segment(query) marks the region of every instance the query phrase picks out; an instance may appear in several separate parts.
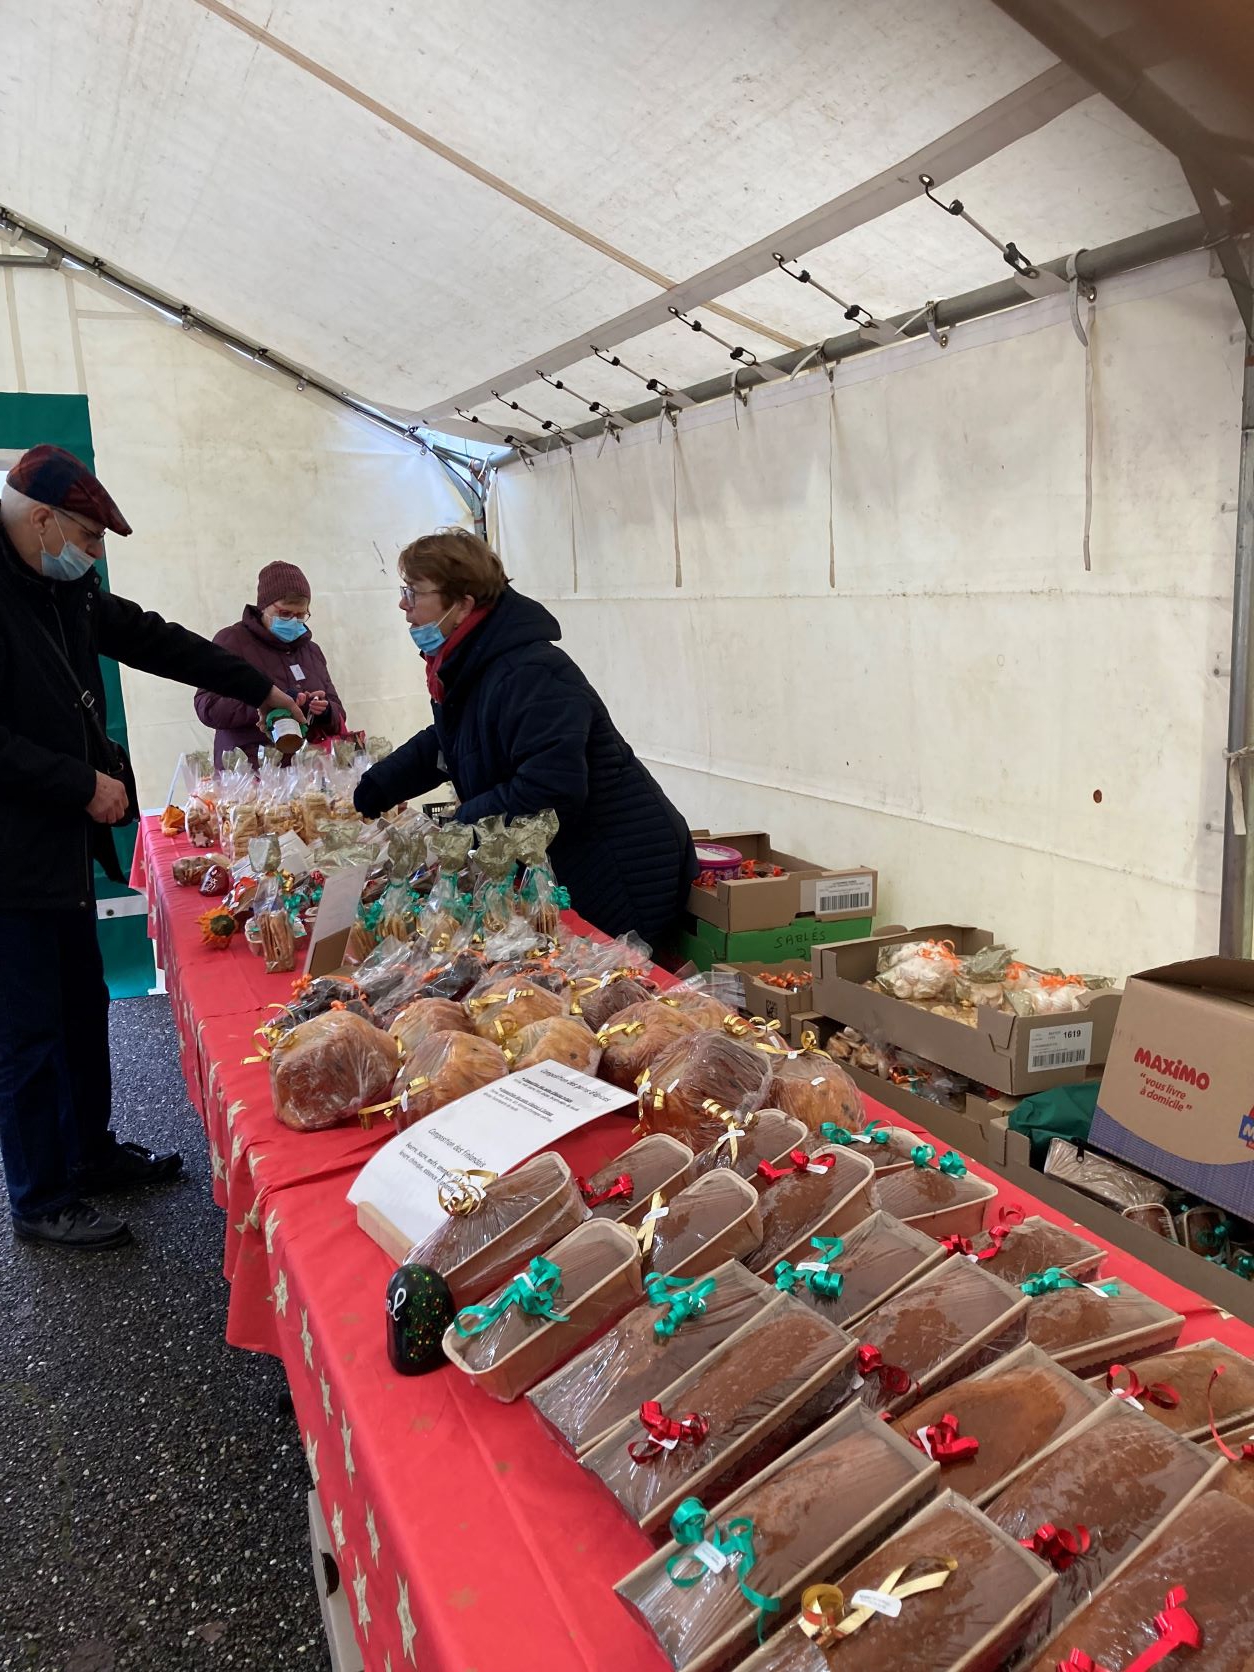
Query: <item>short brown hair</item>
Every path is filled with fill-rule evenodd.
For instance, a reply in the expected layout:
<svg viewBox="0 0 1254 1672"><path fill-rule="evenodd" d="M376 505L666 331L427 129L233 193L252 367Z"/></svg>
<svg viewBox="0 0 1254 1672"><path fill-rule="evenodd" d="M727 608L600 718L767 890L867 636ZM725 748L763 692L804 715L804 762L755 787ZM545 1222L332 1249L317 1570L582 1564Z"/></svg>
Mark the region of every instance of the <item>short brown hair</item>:
<svg viewBox="0 0 1254 1672"><path fill-rule="evenodd" d="M490 605L498 601L509 582L500 559L487 542L467 529L456 527L445 527L412 542L399 553L399 572L408 584L424 581L435 586L443 602L450 606L462 597L471 596L477 605Z"/></svg>

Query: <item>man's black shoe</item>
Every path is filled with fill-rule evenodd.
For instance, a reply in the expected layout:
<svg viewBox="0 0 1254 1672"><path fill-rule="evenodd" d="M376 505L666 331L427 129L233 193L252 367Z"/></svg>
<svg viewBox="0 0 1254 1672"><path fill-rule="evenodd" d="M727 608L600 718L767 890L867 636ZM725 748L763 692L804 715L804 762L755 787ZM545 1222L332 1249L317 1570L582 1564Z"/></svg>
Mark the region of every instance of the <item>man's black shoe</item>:
<svg viewBox="0 0 1254 1672"><path fill-rule="evenodd" d="M107 1160L96 1166L86 1168L74 1174L74 1187L89 1195L123 1191L171 1180L179 1176L184 1166L179 1152L155 1153L134 1142L117 1143Z"/></svg>
<svg viewBox="0 0 1254 1672"><path fill-rule="evenodd" d="M57 1212L34 1218L13 1218L15 1237L24 1241L87 1251L114 1249L130 1243L132 1238L129 1228L122 1219L101 1211L82 1201L72 1201Z"/></svg>

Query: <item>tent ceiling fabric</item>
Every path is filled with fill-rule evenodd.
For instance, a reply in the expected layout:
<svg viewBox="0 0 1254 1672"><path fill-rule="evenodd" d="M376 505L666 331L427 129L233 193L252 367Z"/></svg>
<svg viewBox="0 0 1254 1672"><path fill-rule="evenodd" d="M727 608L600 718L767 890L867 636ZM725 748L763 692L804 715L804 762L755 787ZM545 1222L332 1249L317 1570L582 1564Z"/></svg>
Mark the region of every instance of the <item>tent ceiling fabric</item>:
<svg viewBox="0 0 1254 1672"><path fill-rule="evenodd" d="M319 0L10 0L0 72L0 198L12 210L380 407L414 417L448 410L451 397L647 301L905 158L1052 68L1051 55L987 0L650 0L619 10L574 0L398 7L389 0L360 0L347 27L343 6ZM1092 96L944 187L994 232L1041 261L1180 218L1194 207L1176 161L1103 99ZM810 252L793 251L831 290L886 315L1008 276L995 248L921 198ZM713 330L764 358L847 328L836 307L812 290L773 272L720 299L761 331L695 309ZM725 349L670 324L623 343L623 360L678 387L733 370ZM643 385L591 359L562 374L582 395L622 408L642 399ZM516 389L519 403L566 426L587 419L573 400L539 383ZM489 425L525 433L536 425L492 401L475 408Z"/></svg>

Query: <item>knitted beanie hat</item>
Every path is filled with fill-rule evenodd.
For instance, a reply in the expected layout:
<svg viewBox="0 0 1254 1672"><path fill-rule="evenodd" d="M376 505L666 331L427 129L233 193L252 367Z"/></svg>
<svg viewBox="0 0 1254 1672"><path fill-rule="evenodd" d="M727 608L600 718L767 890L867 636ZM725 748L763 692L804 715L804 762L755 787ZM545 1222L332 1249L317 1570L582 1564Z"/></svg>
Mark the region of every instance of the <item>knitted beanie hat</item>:
<svg viewBox="0 0 1254 1672"><path fill-rule="evenodd" d="M293 564L275 560L263 567L258 574L256 605L260 611L283 599L302 597L308 599L311 595L310 586L302 570Z"/></svg>

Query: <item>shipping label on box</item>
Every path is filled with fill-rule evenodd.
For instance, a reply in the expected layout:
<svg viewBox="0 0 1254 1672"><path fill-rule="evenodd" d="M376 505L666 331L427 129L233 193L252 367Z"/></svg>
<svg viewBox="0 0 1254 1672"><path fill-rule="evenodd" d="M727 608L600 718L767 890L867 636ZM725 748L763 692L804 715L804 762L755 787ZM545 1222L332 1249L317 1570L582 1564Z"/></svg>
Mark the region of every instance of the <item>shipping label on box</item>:
<svg viewBox="0 0 1254 1672"><path fill-rule="evenodd" d="M1034 1030L1028 1039L1027 1068L1029 1073L1085 1067L1092 1061L1093 1043L1093 1023L1089 1021L1055 1025Z"/></svg>
<svg viewBox="0 0 1254 1672"><path fill-rule="evenodd" d="M873 870L864 869L827 874L819 877L803 879L800 890L801 912L827 919L874 914L877 896L877 873Z"/></svg>

